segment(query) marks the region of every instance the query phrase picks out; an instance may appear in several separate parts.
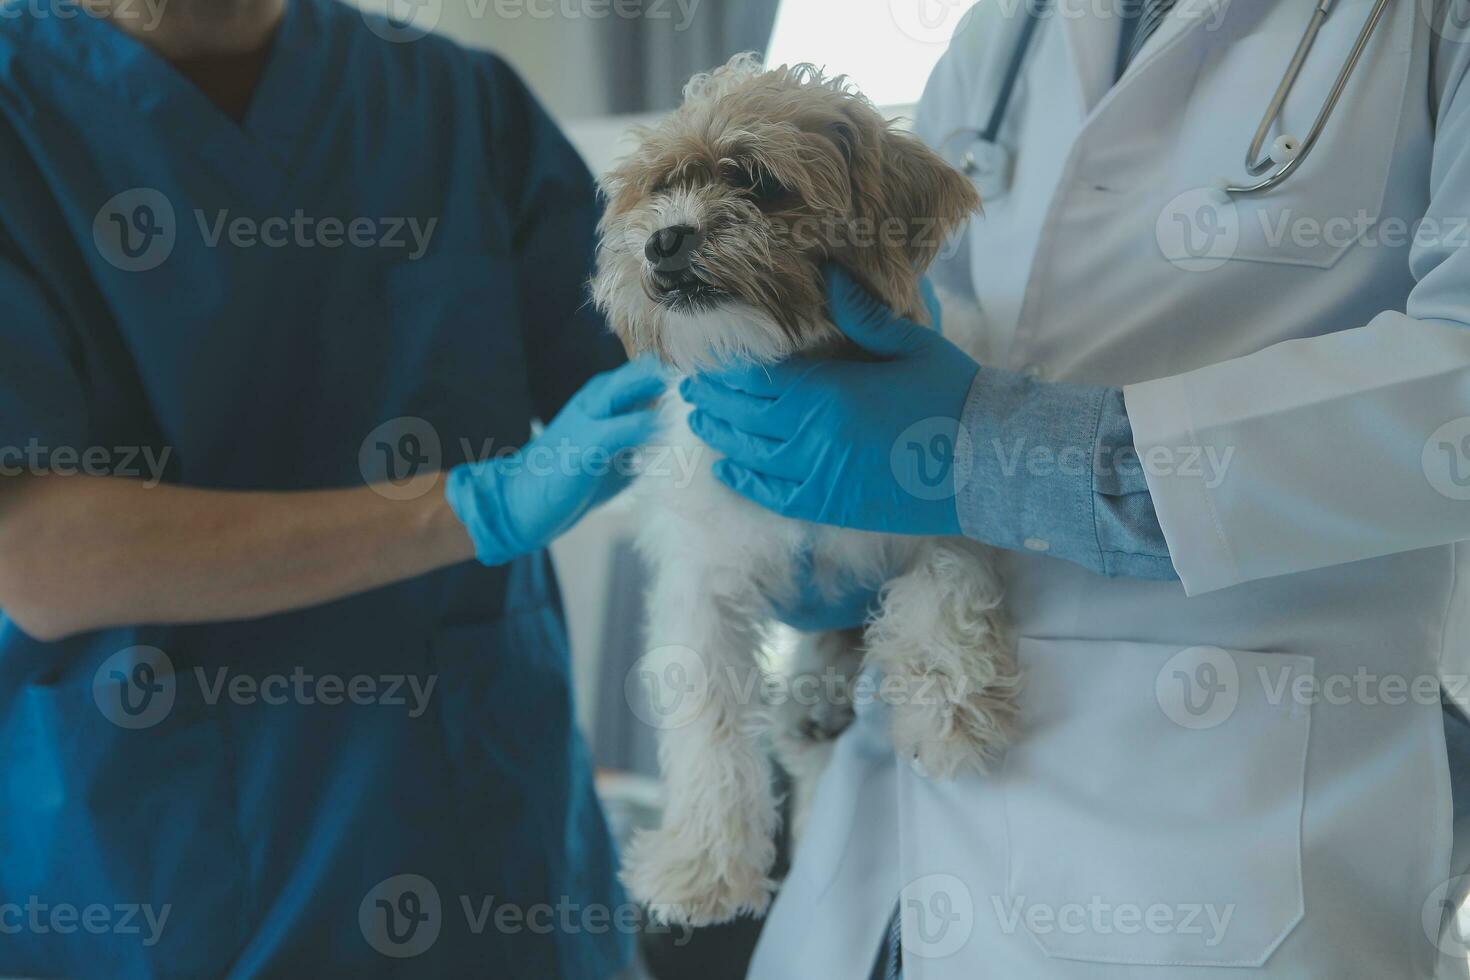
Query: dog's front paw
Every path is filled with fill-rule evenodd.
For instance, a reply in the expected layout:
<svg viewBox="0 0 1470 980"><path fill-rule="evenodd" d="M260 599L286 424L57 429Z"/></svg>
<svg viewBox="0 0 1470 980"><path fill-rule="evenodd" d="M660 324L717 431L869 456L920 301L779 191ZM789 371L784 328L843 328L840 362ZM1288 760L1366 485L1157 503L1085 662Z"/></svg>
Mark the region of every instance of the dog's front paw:
<svg viewBox="0 0 1470 980"><path fill-rule="evenodd" d="M989 683L977 684L972 678L931 670L910 674L904 697L892 706L891 739L899 755L910 759L921 774L934 778L951 778L965 771L989 772L1000 760L1014 730L1017 708L1018 679L1012 664L996 664Z"/></svg>
<svg viewBox="0 0 1470 980"><path fill-rule="evenodd" d="M775 844L769 839L750 842L731 851L712 842L698 847L673 827L655 831L642 831L634 837L624 861L623 881L635 899L646 906L651 920L662 925L701 927L727 922L741 915L764 915L777 885L767 874L775 859Z"/></svg>

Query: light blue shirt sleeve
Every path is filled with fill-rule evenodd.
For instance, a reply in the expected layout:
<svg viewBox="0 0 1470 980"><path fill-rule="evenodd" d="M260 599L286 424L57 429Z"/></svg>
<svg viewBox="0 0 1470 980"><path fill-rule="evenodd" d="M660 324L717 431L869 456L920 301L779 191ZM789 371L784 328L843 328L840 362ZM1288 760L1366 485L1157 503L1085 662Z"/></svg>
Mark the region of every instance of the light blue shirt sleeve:
<svg viewBox="0 0 1470 980"><path fill-rule="evenodd" d="M967 399L961 421L957 505L961 526L967 536L997 547L1050 554L1108 576L1160 580L1177 579L1137 453L1121 389L1047 382L1009 372L982 367Z"/></svg>

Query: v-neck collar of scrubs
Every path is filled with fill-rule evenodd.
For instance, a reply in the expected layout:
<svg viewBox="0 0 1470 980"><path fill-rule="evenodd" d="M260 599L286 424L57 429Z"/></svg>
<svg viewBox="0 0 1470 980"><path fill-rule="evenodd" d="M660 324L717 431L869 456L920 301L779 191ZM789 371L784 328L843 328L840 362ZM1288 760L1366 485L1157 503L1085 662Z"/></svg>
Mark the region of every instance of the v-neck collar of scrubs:
<svg viewBox="0 0 1470 980"><path fill-rule="evenodd" d="M42 48L47 59L62 63L170 132L185 138L194 151L236 182L268 196L278 189L326 97L325 78L335 53L329 49L321 20L325 13L315 0L288 0L243 121L236 121L167 60L139 40L99 18L79 11L73 18L46 18L34 20L29 41Z"/></svg>

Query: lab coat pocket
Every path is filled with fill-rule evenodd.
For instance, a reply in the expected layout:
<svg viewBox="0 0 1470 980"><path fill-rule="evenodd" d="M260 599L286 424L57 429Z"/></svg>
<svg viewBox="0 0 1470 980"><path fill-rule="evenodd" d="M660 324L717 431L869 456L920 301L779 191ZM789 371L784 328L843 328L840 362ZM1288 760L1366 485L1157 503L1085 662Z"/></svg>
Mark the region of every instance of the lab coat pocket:
<svg viewBox="0 0 1470 980"><path fill-rule="evenodd" d="M1142 966L1260 967L1302 919L1301 827L1310 718L1308 699L1292 696L1313 679L1314 665L1310 657L1119 642L1023 639L1019 651L1027 679L1023 737L1012 747L1002 779L1009 850L1005 915L1051 958Z"/></svg>
<svg viewBox="0 0 1470 980"><path fill-rule="evenodd" d="M1225 44L1213 45L1192 90L1180 137L1171 142L1166 199L1157 231L1166 253L1184 268L1207 270L1233 260L1329 268L1354 246L1381 239L1391 245L1390 230L1378 228L1406 95L1412 26L1389 9L1314 147L1293 175L1269 191L1220 199L1209 190L1221 176L1238 185L1253 185L1266 176L1248 177L1243 157L1302 36L1307 8L1281 4L1256 30ZM1373 6L1372 0L1344 0L1333 8L1260 154L1265 157L1276 138L1289 132L1301 140L1309 132Z"/></svg>

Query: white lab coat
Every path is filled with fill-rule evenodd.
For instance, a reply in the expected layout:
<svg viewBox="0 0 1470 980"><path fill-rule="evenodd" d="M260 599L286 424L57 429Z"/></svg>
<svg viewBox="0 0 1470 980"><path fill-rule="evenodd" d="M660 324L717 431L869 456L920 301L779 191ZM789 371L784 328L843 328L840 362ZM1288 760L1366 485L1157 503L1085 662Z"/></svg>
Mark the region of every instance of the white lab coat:
<svg viewBox="0 0 1470 980"><path fill-rule="evenodd" d="M1463 696L1470 667L1470 547L1470 487L1470 324L1470 43L1455 43L1457 21L1432 31L1438 0L1394 0L1322 140L1298 173L1276 191L1202 213L1214 177L1241 177L1248 143L1310 16L1309 0L1182 0L1116 87L1111 82L1120 22L1093 12L1114 5L1061 0L1039 32L1004 131L1018 152L1013 190L988 206L938 277L980 301L991 363L1063 381L1123 386L1140 453L1154 459L1148 482L1182 584L1109 579L1041 554L1010 554L1003 563L1025 673L1024 729L1001 772L941 783L895 762L874 712L842 738L749 975L756 980L866 980L901 888L908 980L1218 980L1224 974L1290 980L1467 977L1464 944L1440 935L1444 905L1465 891L1466 847L1452 859L1452 813L1437 678ZM982 0L934 74L917 118L918 132L957 162L965 144L947 136L984 125L1021 21L1014 3ZM1285 129L1305 132L1363 23L1372 0L1338 0L1285 110ZM1428 216L1438 227L1410 249L1408 224ZM1189 221L1196 253L1181 250Z"/></svg>

